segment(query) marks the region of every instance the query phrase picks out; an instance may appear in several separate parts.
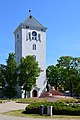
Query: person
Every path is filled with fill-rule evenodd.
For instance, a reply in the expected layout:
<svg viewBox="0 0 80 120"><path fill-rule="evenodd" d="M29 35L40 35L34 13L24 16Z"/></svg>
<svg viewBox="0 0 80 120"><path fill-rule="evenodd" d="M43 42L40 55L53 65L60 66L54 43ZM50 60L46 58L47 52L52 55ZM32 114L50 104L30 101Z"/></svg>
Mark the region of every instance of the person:
<svg viewBox="0 0 80 120"><path fill-rule="evenodd" d="M51 87L49 82L47 80L47 85L46 86L47 92L50 92Z"/></svg>

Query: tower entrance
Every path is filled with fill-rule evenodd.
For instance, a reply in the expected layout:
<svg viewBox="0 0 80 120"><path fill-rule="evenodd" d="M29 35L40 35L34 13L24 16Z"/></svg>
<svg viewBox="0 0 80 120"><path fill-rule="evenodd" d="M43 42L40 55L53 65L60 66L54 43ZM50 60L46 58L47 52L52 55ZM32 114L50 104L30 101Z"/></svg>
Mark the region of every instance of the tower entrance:
<svg viewBox="0 0 80 120"><path fill-rule="evenodd" d="M35 90L33 90L32 95L32 97L37 97L37 91Z"/></svg>

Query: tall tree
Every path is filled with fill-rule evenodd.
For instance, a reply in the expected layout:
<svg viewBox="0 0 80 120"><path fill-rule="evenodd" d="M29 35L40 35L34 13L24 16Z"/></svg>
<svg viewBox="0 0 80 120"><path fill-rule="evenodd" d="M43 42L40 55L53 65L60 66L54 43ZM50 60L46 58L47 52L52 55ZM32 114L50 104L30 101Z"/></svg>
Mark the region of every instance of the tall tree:
<svg viewBox="0 0 80 120"><path fill-rule="evenodd" d="M77 84L80 78L79 73L79 72L80 58L76 58L68 56L63 56L61 57L57 60L58 62L57 66L60 66L58 67L63 68L63 72L65 69L65 77L64 77L65 83L64 81L65 85L65 87L64 85L65 90L69 90L71 94L72 97L74 92L75 86L76 84L76 88L78 84ZM64 76L63 74L61 75Z"/></svg>
<svg viewBox="0 0 80 120"><path fill-rule="evenodd" d="M17 64L15 58L15 54L13 53L9 53L9 56L6 62L7 62L5 73L5 79L6 83L4 91L5 95L6 96L10 98L14 97L16 94L16 87L15 89L17 82Z"/></svg>
<svg viewBox="0 0 80 120"><path fill-rule="evenodd" d="M55 86L56 90L58 89L56 88L60 89L69 90L71 94L72 97L74 92L75 93L79 94L80 90L80 58L76 58L69 56L64 56L60 57L57 61L57 63L54 67L54 65L48 66L47 70L46 71L48 80L50 83L50 84Z"/></svg>
<svg viewBox="0 0 80 120"><path fill-rule="evenodd" d="M34 56L31 56L27 55L29 56L24 57L26 58L22 57L20 63L18 70L18 74L19 78L18 77L18 82L20 86L23 86L23 90L25 90L25 96L23 97L26 97L26 91L31 91L31 90L36 84L36 78L40 75L40 71L41 71L39 67L38 68L38 63L39 62L35 61Z"/></svg>
<svg viewBox="0 0 80 120"><path fill-rule="evenodd" d="M2 72L2 68L0 64L0 85L2 85L2 81L3 77Z"/></svg>
<svg viewBox="0 0 80 120"><path fill-rule="evenodd" d="M4 95L3 91L5 84L5 72L6 66L2 64L0 64L0 86L2 86L2 97Z"/></svg>

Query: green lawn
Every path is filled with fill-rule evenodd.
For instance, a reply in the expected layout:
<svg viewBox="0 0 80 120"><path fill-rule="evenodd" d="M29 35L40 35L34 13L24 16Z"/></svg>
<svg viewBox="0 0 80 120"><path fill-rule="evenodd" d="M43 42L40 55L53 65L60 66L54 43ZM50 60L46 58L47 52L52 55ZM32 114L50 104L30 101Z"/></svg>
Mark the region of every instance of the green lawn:
<svg viewBox="0 0 80 120"><path fill-rule="evenodd" d="M11 99L17 101L17 103L24 103L29 104L35 102L46 102L48 100L45 98L20 98L16 99Z"/></svg>
<svg viewBox="0 0 80 120"><path fill-rule="evenodd" d="M12 101L16 101L18 103L24 103L29 104L35 102L46 102L48 100L45 98L14 98L10 99L0 99L0 103L8 102L12 100Z"/></svg>
<svg viewBox="0 0 80 120"><path fill-rule="evenodd" d="M47 98L15 98L17 99L14 98L12 99L0 99L0 103L5 103L3 102L12 101L10 100L15 101L18 103L24 103L29 104L35 102L45 102L51 100ZM68 103L73 102L79 101L80 103L80 99L68 98L61 98L57 101L62 102L70 102ZM53 101L54 103L54 98Z"/></svg>
<svg viewBox="0 0 80 120"><path fill-rule="evenodd" d="M24 111L22 110L14 110L16 111L12 111L4 113L2 114L9 115L22 117L26 117L37 118L59 118L70 119L68 120L72 119L76 119L80 120L80 116L74 116L60 115L56 115L50 116L44 115L42 116L38 114L25 114L21 113Z"/></svg>

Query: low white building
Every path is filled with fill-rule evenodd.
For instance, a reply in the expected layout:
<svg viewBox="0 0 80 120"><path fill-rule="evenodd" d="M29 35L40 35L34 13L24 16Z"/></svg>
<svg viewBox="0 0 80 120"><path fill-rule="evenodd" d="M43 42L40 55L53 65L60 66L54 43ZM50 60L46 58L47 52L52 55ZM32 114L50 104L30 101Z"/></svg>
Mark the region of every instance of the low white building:
<svg viewBox="0 0 80 120"><path fill-rule="evenodd" d="M27 97L39 97L41 93L44 89L46 85L46 29L48 29L41 24L31 15L21 23L16 29L14 33L15 37L15 50L17 63L20 64L20 58L23 57L27 56L28 55L34 55L36 61L38 61L39 65L39 66L42 70L41 74L40 75L36 81L36 86L29 92L27 92ZM19 89L18 93L18 97L22 96L21 95L21 91ZM24 94L23 96L24 92L22 95L23 98Z"/></svg>

